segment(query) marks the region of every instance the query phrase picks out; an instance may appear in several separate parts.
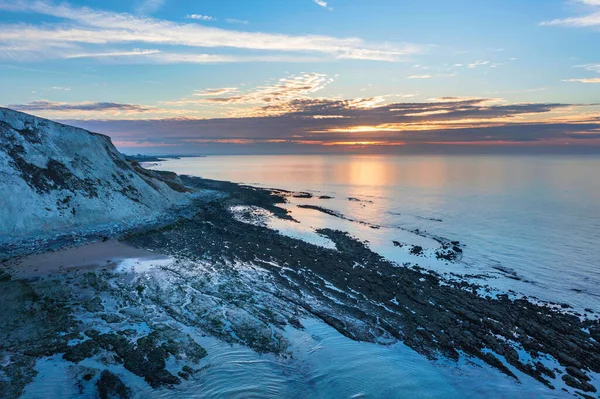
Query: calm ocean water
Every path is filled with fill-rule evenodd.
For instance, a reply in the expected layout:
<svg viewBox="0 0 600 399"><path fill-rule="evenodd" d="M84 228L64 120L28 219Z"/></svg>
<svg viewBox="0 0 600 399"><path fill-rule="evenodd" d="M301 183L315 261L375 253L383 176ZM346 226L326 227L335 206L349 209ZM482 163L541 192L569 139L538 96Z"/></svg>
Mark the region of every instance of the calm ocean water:
<svg viewBox="0 0 600 399"><path fill-rule="evenodd" d="M433 259L417 258L421 266L464 274L486 273L492 277L482 281L501 292L514 291L546 300L571 304L579 310L589 308L600 311L600 179L600 157L434 156L217 156L166 161L154 167L203 177L332 196L336 199L292 199L287 207L300 223L277 223L273 226L285 234L291 233L323 246L313 229L325 226L345 230L365 241L377 252L402 264L407 256L390 242L396 240L427 246L427 240L409 232L417 228L438 236L460 241L466 245L464 258L459 264L448 264ZM395 398L558 398L573 397L559 388L552 391L530 378L521 375L519 383L495 370L466 360L456 364L444 361L430 362L400 343L389 347L352 341L318 320L305 321L307 331L289 330L289 338L294 355L292 363L257 355L242 347L209 346L211 367L201 391L212 397ZM333 209L349 217L381 226L378 230L308 209L297 208L300 203L318 205ZM348 201L350 196L364 201Z"/></svg>
<svg viewBox="0 0 600 399"><path fill-rule="evenodd" d="M299 156L220 156L171 160L160 164L159 168L202 177L294 190L305 190L334 196L340 200L317 204L335 209L356 219L392 228L419 229L464 243L466 248L463 264L455 266L457 272L485 271L498 278L488 283L501 289L510 289L546 300L565 302L577 307L600 310L600 157L550 156L413 156L303 155ZM323 225L328 216L312 212L312 225ZM346 201L348 196L373 201L369 204ZM378 243L377 232L371 232L370 241ZM516 276L522 280L502 279L508 274Z"/></svg>

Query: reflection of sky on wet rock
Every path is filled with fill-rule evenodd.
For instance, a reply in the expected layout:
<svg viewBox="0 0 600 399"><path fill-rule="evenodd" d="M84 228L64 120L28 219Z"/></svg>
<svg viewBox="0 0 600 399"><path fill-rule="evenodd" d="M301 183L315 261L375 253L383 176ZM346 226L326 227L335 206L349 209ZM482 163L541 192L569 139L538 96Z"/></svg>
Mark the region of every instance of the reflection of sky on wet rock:
<svg viewBox="0 0 600 399"><path fill-rule="evenodd" d="M132 318L119 325L119 329L133 329L142 336L161 324L170 326L190 336L209 353L196 367L202 370L173 389L163 388L153 389L141 378L115 365L107 368L119 376L134 393L133 398L153 397L165 399L196 396L200 391L203 397L228 398L271 397L325 398L338 397L388 397L477 398L484 394L491 398L526 396L563 397L559 390L552 392L524 375L521 384L477 361L455 363L443 361L432 362L400 343L389 346L353 341L318 319L302 318L303 331L287 326L281 334L289 343L288 351L282 356L258 353L236 342L227 343L206 333L189 318L194 295L201 300L197 305L206 306L205 318L210 312L223 318L225 329L233 323L246 322L242 312L236 316L238 303L222 299L228 296L233 299L240 293L251 292L258 303L283 311L286 307L273 306L272 288L263 271L248 264L231 264L232 268L242 275L236 277L210 264L149 258L127 258L117 261L115 278L123 284L120 273L132 274L133 278L102 300L107 311L135 286L141 284L149 291L145 300L138 303L136 314L150 324L138 323ZM96 358L86 360L77 365L65 361L60 354L38 360L35 368L39 374L33 383L27 386L23 398L55 397L73 398L94 396L94 387L86 386L82 391L72 383L72 378L90 368L104 369L108 367ZM81 321L105 333L112 329L96 324L101 322L90 314ZM65 284L77 293L77 280L64 280ZM175 375L179 366L171 362L167 368ZM162 295L161 302L147 301L158 293Z"/></svg>
<svg viewBox="0 0 600 399"><path fill-rule="evenodd" d="M335 249L335 244L328 238L318 234L315 231L316 228L309 224L303 223L298 223L288 220L283 220L274 216L273 214L266 210L258 207L246 206L235 206L230 209L236 219L243 222L265 226L277 231L286 236L300 239L306 242L326 248ZM251 213L251 218L247 218L243 215ZM297 215L293 212L293 216Z"/></svg>

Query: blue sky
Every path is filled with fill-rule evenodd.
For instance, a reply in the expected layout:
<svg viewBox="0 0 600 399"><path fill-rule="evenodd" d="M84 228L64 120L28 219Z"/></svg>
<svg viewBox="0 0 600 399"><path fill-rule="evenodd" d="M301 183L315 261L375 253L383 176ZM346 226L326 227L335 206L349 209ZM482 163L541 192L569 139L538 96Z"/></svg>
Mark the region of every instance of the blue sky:
<svg viewBox="0 0 600 399"><path fill-rule="evenodd" d="M328 148L351 148L423 145L600 145L600 46L600 0L513 0L493 1L457 0L329 0L200 0L72 1L68 2L0 0L0 105L108 133L122 149L155 152L206 152L218 146Z"/></svg>

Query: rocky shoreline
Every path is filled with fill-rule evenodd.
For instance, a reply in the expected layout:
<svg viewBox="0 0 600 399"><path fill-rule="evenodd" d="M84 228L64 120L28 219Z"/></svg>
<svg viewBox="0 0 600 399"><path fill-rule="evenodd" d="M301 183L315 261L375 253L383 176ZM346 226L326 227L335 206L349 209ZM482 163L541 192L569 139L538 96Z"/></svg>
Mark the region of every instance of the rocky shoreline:
<svg viewBox="0 0 600 399"><path fill-rule="evenodd" d="M143 274L122 269L116 261L91 269L70 269L41 276L18 275L21 258L4 259L1 270L0 293L4 306L0 333L0 398L18 398L35 378L34 364L43 357L60 356L73 367L73 384L81 387L81 392L95 392L101 397L133 397L130 389L113 371L117 367L144 379L153 388L177 386L201 371L206 351L197 341L202 334L282 357L289 356L285 328L303 329L302 318L319 318L350 339L387 345L401 342L429 359L476 359L514 379L533 378L551 390L560 389L585 397L597 397L597 378L600 371L600 323L591 316L568 311L557 306L486 293L486 288L458 278L450 279L415 265L398 265L383 258L349 233L325 228L316 232L336 244L333 250L285 236L259 223L246 223L235 218L230 209L240 205L258 207L270 212L274 217L293 222L293 218L281 206L293 193L183 176L182 181L189 188L212 194L197 198L176 220L134 231L120 237L121 242L149 252L168 256L168 261ZM459 243L440 239L439 257L452 263L463 253ZM327 213L326 207L314 206L304 208ZM82 365L93 360L95 368Z"/></svg>

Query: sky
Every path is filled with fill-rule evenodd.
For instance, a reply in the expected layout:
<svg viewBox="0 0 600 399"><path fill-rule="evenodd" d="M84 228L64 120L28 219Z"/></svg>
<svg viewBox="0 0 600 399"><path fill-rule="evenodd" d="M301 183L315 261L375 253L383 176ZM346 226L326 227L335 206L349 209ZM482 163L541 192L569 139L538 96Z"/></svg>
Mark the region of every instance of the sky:
<svg viewBox="0 0 600 399"><path fill-rule="evenodd" d="M162 154L367 152L546 151L600 152L600 0L326 0L108 0L98 1L0 0L0 106L67 123L109 135L117 147L127 153Z"/></svg>

